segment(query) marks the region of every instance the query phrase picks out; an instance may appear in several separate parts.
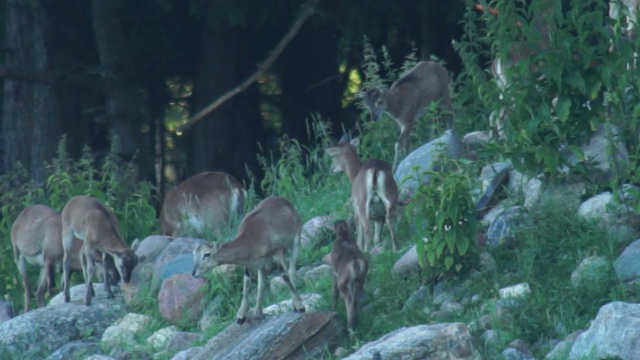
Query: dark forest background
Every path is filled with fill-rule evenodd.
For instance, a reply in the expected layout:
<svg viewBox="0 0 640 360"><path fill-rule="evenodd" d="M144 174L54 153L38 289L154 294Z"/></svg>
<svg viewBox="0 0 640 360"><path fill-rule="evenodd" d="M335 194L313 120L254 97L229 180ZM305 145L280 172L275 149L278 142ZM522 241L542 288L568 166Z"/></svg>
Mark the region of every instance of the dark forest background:
<svg viewBox="0 0 640 360"><path fill-rule="evenodd" d="M277 151L278 140L285 135L304 144L310 140L306 120L316 113L329 120L335 134L352 127L361 112L353 100L353 93L362 77L363 43L367 38L377 51L384 45L397 65L415 49L420 59L440 58L454 75L461 69L461 62L450 42L463 36L461 22L465 7L465 1L408 0L398 1L352 1L322 0L294 38L260 80L188 129L180 131L179 127L192 115L249 77L268 56L306 5L304 1L206 0L7 0L0 4L0 19L4 29L0 70L3 79L0 175L12 172L20 162L37 182L44 182L46 164L53 158L60 138L66 134L69 152L77 158L84 146L89 146L98 159L114 147L124 161L133 160L139 169L141 178L157 185L162 194L169 185L201 171L219 170L228 172L240 179L247 179L247 168L259 179L260 171L256 158L258 151ZM115 135L120 141L112 144Z"/></svg>

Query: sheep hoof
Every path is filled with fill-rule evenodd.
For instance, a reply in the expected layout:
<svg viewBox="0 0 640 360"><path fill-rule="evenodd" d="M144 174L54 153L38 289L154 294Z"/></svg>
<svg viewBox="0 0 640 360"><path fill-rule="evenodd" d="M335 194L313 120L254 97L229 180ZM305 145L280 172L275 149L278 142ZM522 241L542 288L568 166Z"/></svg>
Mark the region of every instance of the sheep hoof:
<svg viewBox="0 0 640 360"><path fill-rule="evenodd" d="M238 325L242 325L246 322L247 318L245 317L241 317L243 318L239 318L237 319L237 323Z"/></svg>
<svg viewBox="0 0 640 360"><path fill-rule="evenodd" d="M295 309L295 312L300 313L305 313L306 311L307 310L303 307L300 309Z"/></svg>

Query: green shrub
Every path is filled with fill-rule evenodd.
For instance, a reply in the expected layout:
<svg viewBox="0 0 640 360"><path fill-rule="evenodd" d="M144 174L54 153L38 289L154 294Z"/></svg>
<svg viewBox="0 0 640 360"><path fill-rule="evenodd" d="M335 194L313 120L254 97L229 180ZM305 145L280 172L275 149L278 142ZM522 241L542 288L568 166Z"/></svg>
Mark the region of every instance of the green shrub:
<svg viewBox="0 0 640 360"><path fill-rule="evenodd" d="M551 177L558 176L559 170L565 161L561 148L581 156L580 145L589 140L592 131L607 122L618 126L627 145L635 154L638 142L638 121L630 121L638 118L640 107L629 108L629 100L638 94L638 72L626 70L634 50L638 45L638 38L630 41L622 36L620 23L611 23L607 15L606 2L594 0L569 0L560 2L552 0L534 0L529 2L491 1L485 4L498 10L498 17L486 11L481 13L469 7L464 20L465 32L461 42L454 44L463 61L464 69L458 82L457 117L464 123L478 125L475 129L487 129L490 113L505 112L504 137L495 141L489 150L494 156L509 159L517 170L529 175L546 174ZM514 49L533 49L533 54L526 53L512 66L505 67L505 74L511 81L501 100L494 80L487 76L490 61L499 57L505 60ZM589 181L589 171L581 168L585 163L571 165L583 179ZM553 36L548 36L539 28L540 23L549 28Z"/></svg>
<svg viewBox="0 0 640 360"><path fill-rule="evenodd" d="M415 215L418 232L416 244L419 261L421 266L428 269L431 277L436 278L454 274L469 268L469 260L471 255L475 253L476 239L478 227L476 217L475 203L471 195L471 179L465 173L461 163L451 160L445 161L442 157L436 161L440 162L439 168L458 171L426 171L418 177L421 179L426 175L430 176L431 181L427 184L421 182L409 206L407 211Z"/></svg>

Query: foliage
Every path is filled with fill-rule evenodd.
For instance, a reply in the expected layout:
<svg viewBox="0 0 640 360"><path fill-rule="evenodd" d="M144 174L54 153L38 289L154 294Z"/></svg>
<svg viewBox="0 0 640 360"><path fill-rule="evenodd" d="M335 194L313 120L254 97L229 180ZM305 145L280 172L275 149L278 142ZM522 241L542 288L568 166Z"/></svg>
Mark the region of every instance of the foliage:
<svg viewBox="0 0 640 360"><path fill-rule="evenodd" d="M2 218L0 222L0 235L5 239L10 239L10 230L13 222L24 208L37 204L43 204L60 211L71 197L78 195L85 195L94 197L112 209L118 219L122 236L129 243L136 237L145 237L157 229L155 209L153 205L157 200L154 187L148 183L137 181L138 175L135 165L123 163L115 153L117 142L115 142L110 153L98 164L89 148L85 147L79 160L75 161L71 159L67 151L66 139L62 138L58 145L56 157L47 168L47 180L45 184L35 184L24 169L2 176L0 181L2 188L0 198ZM19 295L20 288L16 274L10 242L6 241L2 247L0 266L0 291L21 303L22 299Z"/></svg>
<svg viewBox="0 0 640 360"><path fill-rule="evenodd" d="M471 180L465 173L462 164L453 160L445 161L442 156L437 162L440 169L448 169L452 171L426 171L417 177L421 179L428 175L430 179L428 184L421 182L414 197L408 207L409 212L417 215L417 225L421 232L416 242L418 256L421 266L429 269L433 278L439 278L446 275L458 273L465 268L469 268L468 258L475 252L476 237L478 228L477 224L475 203L471 196Z"/></svg>
<svg viewBox="0 0 640 360"><path fill-rule="evenodd" d="M464 19L465 35L456 47L464 63L463 80L459 89L461 94L457 108L466 110L461 116L475 123L487 123L486 119L504 111L504 137L494 142L492 152L511 161L517 170L532 175L543 173L553 177L557 175L561 165L566 162L561 148L580 155L579 146L589 139L591 132L607 122L618 126L633 149L637 148L638 121L628 121L637 117L638 111L629 109L627 100L631 94L637 94L638 83L636 71L627 70L633 49L638 47L637 40L630 41L621 35L620 23L608 23L606 2L591 0L569 0L561 2L550 0L534 0L530 2L491 1L486 4L499 12L498 19L487 11L480 13L469 7ZM489 59L499 58L508 63L516 53L518 60L504 70L510 84L501 94L486 74Z"/></svg>

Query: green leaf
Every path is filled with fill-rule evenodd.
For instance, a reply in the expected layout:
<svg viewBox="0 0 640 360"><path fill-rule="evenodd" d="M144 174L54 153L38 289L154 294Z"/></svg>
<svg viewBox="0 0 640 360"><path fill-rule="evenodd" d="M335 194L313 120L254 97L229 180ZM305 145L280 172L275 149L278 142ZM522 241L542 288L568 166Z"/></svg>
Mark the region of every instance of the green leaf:
<svg viewBox="0 0 640 360"><path fill-rule="evenodd" d="M436 255L434 251L427 251L426 253L427 259L429 263L431 266L435 266L436 262Z"/></svg>
<svg viewBox="0 0 640 360"><path fill-rule="evenodd" d="M424 268L425 264L425 242L421 239L419 239L416 243L416 249L418 257L418 260L420 267Z"/></svg>
<svg viewBox="0 0 640 360"><path fill-rule="evenodd" d="M461 237L457 243L457 249L458 253L460 256L464 256L467 252L469 248L469 241L467 237Z"/></svg>
<svg viewBox="0 0 640 360"><path fill-rule="evenodd" d="M445 265L445 268L448 270L452 267L454 263L454 259L453 257L449 255L450 256L446 256L444 261Z"/></svg>
<svg viewBox="0 0 640 360"><path fill-rule="evenodd" d="M556 114L561 122L565 122L569 117L571 102L569 99L565 98L558 98L558 100L555 109Z"/></svg>

